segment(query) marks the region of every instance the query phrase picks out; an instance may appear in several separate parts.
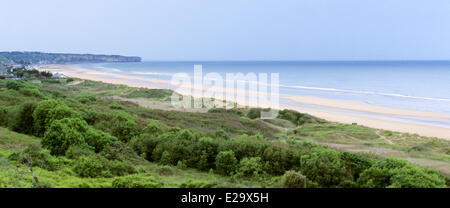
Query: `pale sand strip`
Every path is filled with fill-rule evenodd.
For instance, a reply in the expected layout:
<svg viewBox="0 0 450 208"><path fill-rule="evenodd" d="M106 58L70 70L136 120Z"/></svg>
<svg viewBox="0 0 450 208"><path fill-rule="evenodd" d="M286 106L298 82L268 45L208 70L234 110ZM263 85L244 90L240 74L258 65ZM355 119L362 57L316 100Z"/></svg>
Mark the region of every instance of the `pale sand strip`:
<svg viewBox="0 0 450 208"><path fill-rule="evenodd" d="M345 123L356 123L370 127L408 133L416 133L420 135L450 139L450 128L446 128L428 125L421 125L373 118L326 111L321 111L317 109L295 105L281 104L280 109L291 109L306 113L331 121ZM69 77L98 81L115 84L122 84L134 87L157 88L162 88L161 85L170 85L170 81L145 78L140 77L101 72L87 69L74 65L44 65L39 67L39 70L51 71L53 73L58 73L63 74ZM372 105L360 102L338 100L306 96L286 95L279 95L283 98L289 99L298 102L340 109L394 116L408 116L424 118L440 118L449 119L450 115L427 112L391 108Z"/></svg>
<svg viewBox="0 0 450 208"><path fill-rule="evenodd" d="M330 121L350 124L355 123L369 127L400 132L407 133L415 133L419 135L432 137L436 137L445 139L450 140L450 128L436 127L438 126L423 125L408 123L380 119L368 117L357 116L353 115L336 113L332 112L326 112L322 111L312 108L303 107L292 105L287 106L283 105L282 107L289 109L295 110L300 112L304 112L317 117Z"/></svg>

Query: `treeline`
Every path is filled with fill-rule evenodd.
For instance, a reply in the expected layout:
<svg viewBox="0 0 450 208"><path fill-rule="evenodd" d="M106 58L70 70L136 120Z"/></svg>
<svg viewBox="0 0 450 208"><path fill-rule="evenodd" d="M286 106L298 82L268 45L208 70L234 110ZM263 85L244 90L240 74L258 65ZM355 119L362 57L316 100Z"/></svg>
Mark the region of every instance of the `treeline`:
<svg viewBox="0 0 450 208"><path fill-rule="evenodd" d="M269 141L259 134L233 137L219 128L214 134L191 129L184 129L174 126L168 126L157 120L146 120L127 111L127 106L117 105L108 105L96 110L115 113L107 115L101 112L93 112L88 110L92 104L98 102L99 98L91 97L83 97L55 96L36 88L26 82L0 81L1 98L6 98L8 94L21 93L24 88L35 91L28 95L22 93L22 96L34 98L14 109L1 106L0 113L0 125L8 127L15 131L41 138L41 146L29 146L21 152L10 155L9 160L26 165L40 167L52 171L68 168L80 177L115 177L112 187L160 187L164 185L154 177L144 174L139 167L145 160L165 165L176 166L181 169L190 168L226 175L232 180L248 180L261 181L282 180L283 187L362 187L375 188L398 187L404 188L413 187L448 187L448 179L435 170L425 168L397 159L382 159L368 155L338 151L296 138L290 138L285 141ZM280 118L291 121L297 125L301 125L306 122L325 122L294 111L285 110L280 113ZM1 103L15 103L14 97L10 97L10 101L2 99ZM250 110L247 115L257 114L257 110ZM37 187L47 185L36 183ZM216 109L214 113L222 110ZM227 111L233 113L238 111Z"/></svg>

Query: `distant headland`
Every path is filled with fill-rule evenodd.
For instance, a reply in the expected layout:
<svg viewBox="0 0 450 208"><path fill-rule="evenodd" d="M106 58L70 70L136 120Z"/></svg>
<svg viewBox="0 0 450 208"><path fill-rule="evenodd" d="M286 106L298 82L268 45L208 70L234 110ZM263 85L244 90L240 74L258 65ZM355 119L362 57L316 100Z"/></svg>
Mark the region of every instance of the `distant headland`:
<svg viewBox="0 0 450 208"><path fill-rule="evenodd" d="M141 57L131 56L109 55L80 54L60 53L27 52L17 52L0 52L0 64L7 65L21 64L22 65L47 64L87 63L115 62L141 62Z"/></svg>

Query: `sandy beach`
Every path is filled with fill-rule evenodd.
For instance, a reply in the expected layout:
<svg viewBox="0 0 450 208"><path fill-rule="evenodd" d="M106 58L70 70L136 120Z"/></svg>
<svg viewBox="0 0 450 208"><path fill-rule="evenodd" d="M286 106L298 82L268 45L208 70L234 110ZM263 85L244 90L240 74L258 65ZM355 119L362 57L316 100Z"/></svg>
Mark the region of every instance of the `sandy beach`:
<svg viewBox="0 0 450 208"><path fill-rule="evenodd" d="M413 121L418 120L450 120L450 114L446 114L418 111L401 109L372 105L360 102L330 99L316 97L281 94L280 97L292 101L288 103L280 103L280 109L290 109L309 114L334 122L349 123L355 123L366 126L376 128L407 133L415 133L424 136L437 137L446 139L450 139L450 128L443 126L426 124ZM49 71L53 73L58 73L70 77L116 84L122 84L134 87L155 88L168 88L171 81L145 78L134 76L100 72L88 69L82 68L76 65L42 65L37 68L42 71Z"/></svg>

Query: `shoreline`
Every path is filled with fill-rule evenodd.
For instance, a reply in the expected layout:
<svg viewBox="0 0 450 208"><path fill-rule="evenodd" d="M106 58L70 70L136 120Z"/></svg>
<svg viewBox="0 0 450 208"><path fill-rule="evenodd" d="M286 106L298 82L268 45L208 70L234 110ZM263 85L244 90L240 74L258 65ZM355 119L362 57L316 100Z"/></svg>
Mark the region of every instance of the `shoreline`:
<svg viewBox="0 0 450 208"><path fill-rule="evenodd" d="M438 119L450 120L450 114L444 114L403 109L399 109L368 104L362 102L331 99L307 96L280 94L280 98L288 99L296 103L280 103L280 109L290 109L309 114L329 121L350 124L355 123L373 128L395 131L405 133L418 134L422 136L436 137L450 140L450 128L433 125L421 124L410 122L401 121L402 118L410 117L415 119L434 120ZM48 71L65 75L65 76L114 84L121 84L133 87L150 88L166 89L171 85L169 80L163 80L124 75L102 72L84 68L77 65L69 64L71 65L42 65L37 68L41 71ZM382 119L384 117L393 119Z"/></svg>

